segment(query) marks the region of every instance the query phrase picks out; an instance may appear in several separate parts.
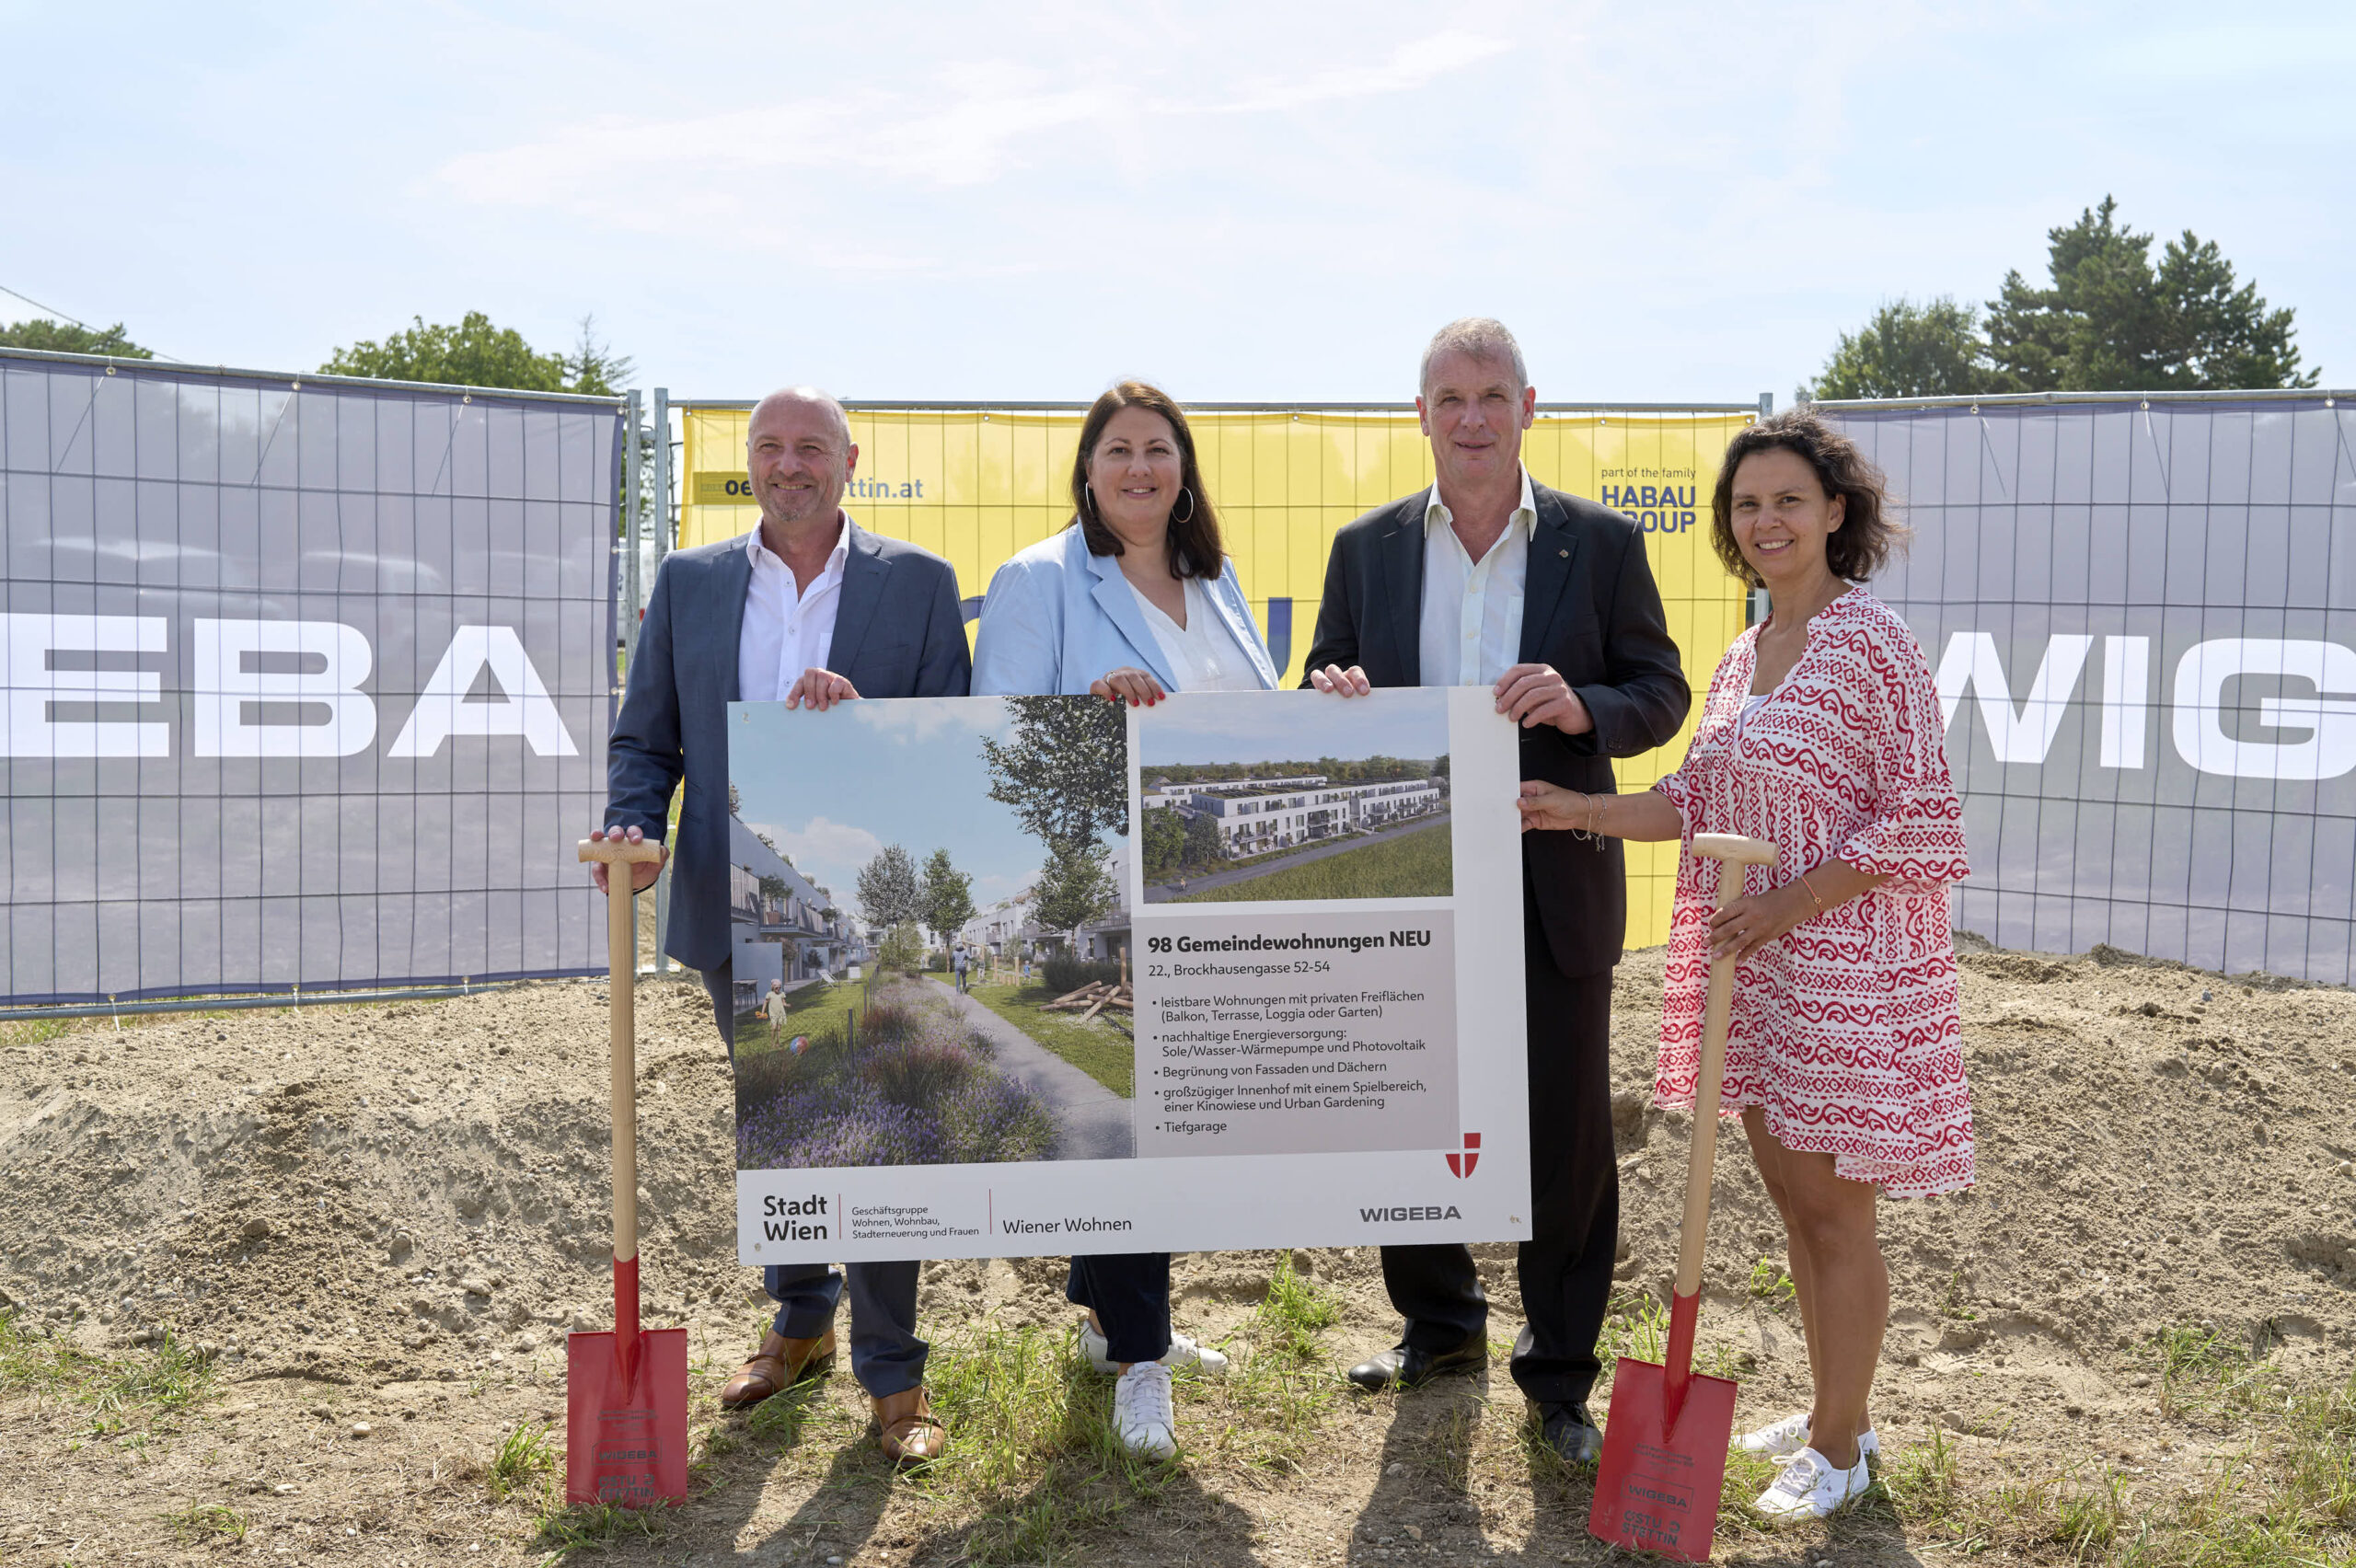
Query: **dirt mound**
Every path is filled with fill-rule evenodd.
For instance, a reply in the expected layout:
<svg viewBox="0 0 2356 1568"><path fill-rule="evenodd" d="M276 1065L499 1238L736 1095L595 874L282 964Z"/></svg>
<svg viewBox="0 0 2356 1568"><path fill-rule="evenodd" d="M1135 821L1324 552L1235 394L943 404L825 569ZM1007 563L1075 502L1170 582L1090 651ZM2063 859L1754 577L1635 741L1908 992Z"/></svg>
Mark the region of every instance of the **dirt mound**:
<svg viewBox="0 0 2356 1568"><path fill-rule="evenodd" d="M247 1480L284 1528L397 1543L497 1541L488 1505L433 1492L521 1420L556 1416L564 1329L608 1320L605 986L573 982L436 1003L156 1018L129 1026L0 1033L0 1303L91 1350L119 1355L162 1331L214 1348L234 1404L204 1439L215 1456L105 1472L57 1421L0 1402L0 1518L29 1539L90 1540L75 1561L177 1560L171 1551L125 1556L113 1521L124 1486L194 1507L225 1474ZM2288 1374L2345 1376L2356 1333L2356 993L2212 975L2106 951L2076 958L1972 950L1962 956L1966 1046L1976 1101L1981 1186L1966 1195L1883 1207L1896 1309L1877 1407L1885 1432L1997 1433L2069 1459L2158 1420L2147 1346L2162 1332L2202 1325L2269 1351ZM671 980L641 987L641 1238L650 1322L689 1324L702 1379L723 1376L758 1323L756 1274L734 1262L731 1080L699 985ZM1781 1413L1806 1387L1798 1320L1779 1299L1782 1236L1738 1139L1722 1153L1702 1341L1744 1379L1744 1412ZM1682 1118L1649 1108L1661 953L1634 954L1620 974L1614 1021L1614 1118L1623 1173L1623 1290L1666 1298L1687 1144ZM928 1264L922 1302L929 1332L1068 1322L1057 1259ZM1294 1253L1295 1266L1341 1299L1325 1342L1337 1364L1389 1343L1395 1327L1370 1250ZM1268 1493L1222 1493L1272 1531L1364 1506L1392 1440L1369 1427L1361 1456ZM1174 1280L1182 1325L1215 1339L1250 1317L1267 1290L1268 1255L1182 1258ZM1519 1325L1509 1248L1480 1248L1501 1343ZM387 1422L405 1446L390 1470L346 1453L357 1430L388 1456ZM342 1498L333 1516L276 1490L301 1485Z"/></svg>

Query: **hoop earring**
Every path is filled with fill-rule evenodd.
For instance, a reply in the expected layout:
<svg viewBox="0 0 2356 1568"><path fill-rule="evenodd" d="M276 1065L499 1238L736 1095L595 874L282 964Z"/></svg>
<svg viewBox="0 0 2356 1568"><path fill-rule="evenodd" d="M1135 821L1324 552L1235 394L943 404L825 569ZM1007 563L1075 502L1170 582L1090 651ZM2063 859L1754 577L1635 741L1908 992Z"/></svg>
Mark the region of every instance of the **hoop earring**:
<svg viewBox="0 0 2356 1568"><path fill-rule="evenodd" d="M1087 515L1091 521L1100 521L1097 505L1093 496L1092 484L1083 481L1083 494L1086 504Z"/></svg>
<svg viewBox="0 0 2356 1568"><path fill-rule="evenodd" d="M1182 495L1185 500L1187 509L1184 515L1172 514L1170 521L1174 524L1182 524L1191 521L1195 513L1196 507L1195 498L1190 489L1182 487Z"/></svg>

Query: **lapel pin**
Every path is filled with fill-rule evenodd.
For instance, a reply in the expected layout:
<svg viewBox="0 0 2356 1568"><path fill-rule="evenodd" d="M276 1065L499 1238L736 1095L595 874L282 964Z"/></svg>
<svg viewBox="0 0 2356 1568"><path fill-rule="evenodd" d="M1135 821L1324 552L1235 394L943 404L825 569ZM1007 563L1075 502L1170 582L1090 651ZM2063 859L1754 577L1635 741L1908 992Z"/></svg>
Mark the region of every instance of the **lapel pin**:
<svg viewBox="0 0 2356 1568"><path fill-rule="evenodd" d="M1565 548L1562 548L1558 550L1558 557L1567 558L1569 551Z"/></svg>

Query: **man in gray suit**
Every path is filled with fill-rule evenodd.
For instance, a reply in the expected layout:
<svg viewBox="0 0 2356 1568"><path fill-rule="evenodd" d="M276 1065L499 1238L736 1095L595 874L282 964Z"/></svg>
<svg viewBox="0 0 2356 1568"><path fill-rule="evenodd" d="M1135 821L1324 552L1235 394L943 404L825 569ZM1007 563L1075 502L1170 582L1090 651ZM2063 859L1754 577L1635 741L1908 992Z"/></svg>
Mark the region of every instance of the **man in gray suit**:
<svg viewBox="0 0 2356 1568"><path fill-rule="evenodd" d="M859 456L842 407L811 387L775 392L756 405L748 425L749 475L763 521L749 536L670 554L655 580L609 747L609 798L603 832L616 839L664 838L671 796L684 777L667 952L702 974L733 1058L734 1014L729 905L727 701L777 700L823 710L849 698L967 696L971 665L953 568L928 551L860 529L839 504ZM928 1344L915 1334L918 1262L849 1265L853 1374L873 1400L884 1452L895 1460L936 1458L946 1434L930 1413L922 1380ZM808 1376L836 1353L833 1316L845 1279L822 1264L768 1267L763 1284L780 1307L756 1354L721 1391L722 1406L745 1409ZM634 866L635 886L651 885L660 865ZM602 891L606 868L593 870Z"/></svg>

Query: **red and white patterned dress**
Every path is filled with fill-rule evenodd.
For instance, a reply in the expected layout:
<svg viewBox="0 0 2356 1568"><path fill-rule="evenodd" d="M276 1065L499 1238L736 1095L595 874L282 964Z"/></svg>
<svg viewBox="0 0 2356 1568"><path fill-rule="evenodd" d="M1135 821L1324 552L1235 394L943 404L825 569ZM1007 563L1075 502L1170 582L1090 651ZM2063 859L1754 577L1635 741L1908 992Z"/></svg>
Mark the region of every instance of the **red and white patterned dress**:
<svg viewBox="0 0 2356 1568"><path fill-rule="evenodd" d="M1679 807L1689 846L1681 859L1669 945L1656 1091L1657 1104L1690 1109L1694 1100L1709 964L1707 922L1715 905L1717 866L1690 853L1694 832L1737 833L1777 845L1777 864L1748 869L1745 894L1758 895L1833 859L1891 880L1799 926L1740 961L1736 973L1723 1099L1727 1113L1760 1105L1775 1139L1790 1150L1833 1153L1839 1176L1875 1182L1891 1198L1960 1191L1975 1181L1971 1111L1961 1048L1948 885L1969 875L1960 806L1944 754L1945 720L1920 643L1900 617L1862 588L1851 588L1809 622L1805 651L1788 675L1737 729L1756 673L1758 627L1743 632L1721 661L1683 767L1655 786Z"/></svg>

